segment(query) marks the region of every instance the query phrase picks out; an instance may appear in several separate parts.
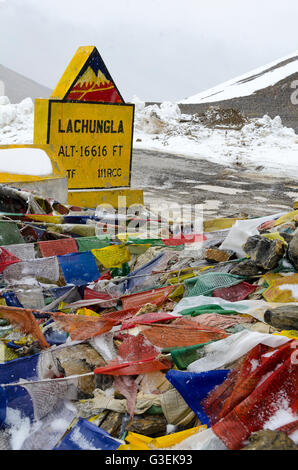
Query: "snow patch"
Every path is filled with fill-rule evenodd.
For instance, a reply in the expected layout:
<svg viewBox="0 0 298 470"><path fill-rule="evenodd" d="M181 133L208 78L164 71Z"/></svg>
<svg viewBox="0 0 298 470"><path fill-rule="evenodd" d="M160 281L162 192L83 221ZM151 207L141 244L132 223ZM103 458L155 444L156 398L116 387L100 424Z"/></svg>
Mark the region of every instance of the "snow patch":
<svg viewBox="0 0 298 470"><path fill-rule="evenodd" d="M11 104L7 96L0 96L0 145L33 143L33 134L34 112L34 106L31 98L26 98L17 104Z"/></svg>
<svg viewBox="0 0 298 470"><path fill-rule="evenodd" d="M251 361L251 368L250 373L254 372L257 368L259 365L259 361L254 359L252 360Z"/></svg>
<svg viewBox="0 0 298 470"><path fill-rule="evenodd" d="M12 450L20 450L24 442L29 436L31 432L31 423L29 418L22 418L20 410L13 409L11 408L7 408L6 420L6 424L7 424L9 428L8 430L11 436L10 445L11 443Z"/></svg>
<svg viewBox="0 0 298 470"><path fill-rule="evenodd" d="M70 440L79 446L81 449L86 450L101 450L101 449L94 447L83 435L78 428L75 428L72 433Z"/></svg>
<svg viewBox="0 0 298 470"><path fill-rule="evenodd" d="M276 411L265 424L264 423L263 429L275 430L285 425L297 420L297 415L293 413L293 412L289 406L288 401L285 397L281 397L277 405L277 409Z"/></svg>
<svg viewBox="0 0 298 470"><path fill-rule="evenodd" d="M36 148L10 148L8 149L0 149L0 172L27 175L44 176L52 174L52 167L50 159L44 150Z"/></svg>
<svg viewBox="0 0 298 470"><path fill-rule="evenodd" d="M64 432L67 428L69 424L68 421L67 421L63 419L58 419L60 418L56 419L51 423L51 428L55 431L59 431Z"/></svg>

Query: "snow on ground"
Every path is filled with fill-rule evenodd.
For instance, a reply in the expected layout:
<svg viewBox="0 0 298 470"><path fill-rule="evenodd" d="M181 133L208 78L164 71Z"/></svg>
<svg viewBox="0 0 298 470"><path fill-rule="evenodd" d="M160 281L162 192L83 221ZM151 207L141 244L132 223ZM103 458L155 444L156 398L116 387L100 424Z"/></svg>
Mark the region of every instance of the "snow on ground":
<svg viewBox="0 0 298 470"><path fill-rule="evenodd" d="M227 166L235 165L252 170L261 170L267 174L276 174L280 176L292 176L297 173L298 157L298 137L292 129L283 126L279 115L272 119L268 116L258 119L251 119L241 130L222 128L209 128L203 125L194 117L181 114L177 104L165 102L160 105L146 106L136 98L134 100L136 107L134 142L134 149L147 149L172 153L194 159L204 159Z"/></svg>
<svg viewBox="0 0 298 470"><path fill-rule="evenodd" d="M44 150L36 148L10 148L8 149L2 149L0 156L0 172L25 175L43 176L50 175L53 171L50 159Z"/></svg>
<svg viewBox="0 0 298 470"><path fill-rule="evenodd" d="M18 104L11 104L6 96L0 96L0 145L15 144L28 144L33 143L34 106L30 97L23 100ZM0 156L0 172L13 173L17 174L45 176L52 173L52 166L49 158L43 150L39 149L23 149L15 148L13 149L2 149Z"/></svg>
<svg viewBox="0 0 298 470"><path fill-rule="evenodd" d="M135 118L134 141L134 149L143 149L176 154L190 159L204 159L227 166L238 166L253 171L261 171L265 174L269 174L281 176L292 176L297 173L298 151L298 137L292 129L283 126L281 120L278 116L272 119L268 116L258 119L250 120L241 130L222 128L210 128L205 126L194 116L182 115L177 104L165 102L160 105L145 106L138 98L134 98L136 109ZM33 103L29 97L18 104L10 104L7 97L0 96L0 145L11 144L33 143L33 122L34 114ZM6 159L0 159L0 171L5 171ZM32 159L31 168L36 168L36 163ZM7 165L7 171L13 171Z"/></svg>
<svg viewBox="0 0 298 470"><path fill-rule="evenodd" d="M27 98L16 104L11 104L6 96L0 96L0 145L13 144L28 144L33 143L33 138L34 106L31 98Z"/></svg>
<svg viewBox="0 0 298 470"><path fill-rule="evenodd" d="M257 91L274 85L278 82L298 71L298 51L295 52L295 53L258 68L250 72L223 83L205 91L180 101L180 103L187 104L202 103L206 103L230 99L240 97L249 96ZM283 65L283 62L296 57L296 60ZM267 70L273 67L277 67L273 70Z"/></svg>

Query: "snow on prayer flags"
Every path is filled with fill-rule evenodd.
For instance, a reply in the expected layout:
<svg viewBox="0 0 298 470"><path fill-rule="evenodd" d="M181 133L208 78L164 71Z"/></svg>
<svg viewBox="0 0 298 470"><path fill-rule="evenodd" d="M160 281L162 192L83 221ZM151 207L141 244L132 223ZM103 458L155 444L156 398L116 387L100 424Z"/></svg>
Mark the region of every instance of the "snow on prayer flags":
<svg viewBox="0 0 298 470"><path fill-rule="evenodd" d="M22 280L26 285L26 281L32 284L32 279L39 279L46 280L54 282L57 282L59 278L59 266L58 262L57 257L52 257L48 258L43 258L24 261L19 262L9 266L5 269L4 274L4 280L9 283Z"/></svg>
<svg viewBox="0 0 298 470"><path fill-rule="evenodd" d="M158 358L159 350L143 337L143 335L133 336L127 335L119 347L117 359L110 362L105 367L99 367L94 370L94 374L105 374L109 375L122 376L146 374L157 371L171 368L171 362L164 358ZM127 388L129 382L122 382L122 387ZM130 387L135 391L134 385L130 384ZM133 409L131 401L131 413Z"/></svg>
<svg viewBox="0 0 298 470"><path fill-rule="evenodd" d="M84 419L80 418L76 424L71 430L53 450L117 450L120 445L122 441L115 439L109 434L101 428L95 425Z"/></svg>
<svg viewBox="0 0 298 470"><path fill-rule="evenodd" d="M247 354L246 359L240 367L232 372L233 377L228 377L221 387L229 388L229 393L224 392L225 396L219 396L220 390L216 390L209 395L202 404L205 412L213 423L212 430L225 444L230 449L240 449L251 433L263 429L264 424L274 415L281 406L285 406L295 412L297 411L297 394L298 366L290 358L297 347L293 341L271 351L268 347L258 345ZM221 404L215 408L214 403Z"/></svg>
<svg viewBox="0 0 298 470"><path fill-rule="evenodd" d="M264 291L263 296L267 302L275 302L279 303L288 302L297 302L297 299L295 295L297 291L298 279L298 274L296 273L285 277L281 277L276 279L271 280L269 283L269 287Z"/></svg>
<svg viewBox="0 0 298 470"><path fill-rule="evenodd" d="M156 347L146 340L143 335L133 336L127 335L127 336L119 347L117 359L112 361L104 367L96 368L93 373L98 374L117 375L123 376L138 375L171 368L171 363L166 359L158 358L159 351Z"/></svg>
<svg viewBox="0 0 298 470"><path fill-rule="evenodd" d="M61 414L62 410L63 398L68 397L77 398L76 388L73 381L61 381L49 380L44 382L40 381L35 381L22 383L5 386L2 389L2 396L6 402L1 402L1 390L0 393L0 407L6 406L6 411L13 409L15 414L19 414L18 420L25 419L28 423L29 419L33 426L37 421L40 424L45 424L44 419L47 418L58 409ZM39 432L34 436L38 441L41 436ZM36 449L43 450L43 447L39 448L35 441ZM0 408L0 416L2 411L2 415L4 410ZM8 413L6 413L8 419L6 425L9 423ZM35 450L29 446L28 450ZM51 431L48 428L48 436ZM76 414L72 413L73 419ZM37 430L40 431L40 425ZM67 425L64 429L66 432ZM63 432L60 433L62 437ZM32 436L30 431L30 437ZM32 441L31 445L34 445Z"/></svg>
<svg viewBox="0 0 298 470"><path fill-rule="evenodd" d="M6 362L0 365L0 369L1 383L2 385L11 383L18 382L21 378L29 380L36 380L40 378L38 375L38 368L39 360L42 354L35 354L35 355L19 358L15 360Z"/></svg>
<svg viewBox="0 0 298 470"><path fill-rule="evenodd" d="M1 248L5 249L18 258L22 261L35 258L35 254L34 243L24 243L20 244L15 244L2 246Z"/></svg>

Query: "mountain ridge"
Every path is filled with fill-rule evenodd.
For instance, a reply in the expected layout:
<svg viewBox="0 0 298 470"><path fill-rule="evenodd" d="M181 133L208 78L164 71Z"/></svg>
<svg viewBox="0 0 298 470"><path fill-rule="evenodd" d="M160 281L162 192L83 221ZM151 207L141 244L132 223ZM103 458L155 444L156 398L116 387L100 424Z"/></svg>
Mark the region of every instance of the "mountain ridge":
<svg viewBox="0 0 298 470"><path fill-rule="evenodd" d="M223 83L217 86L188 98L177 103L183 113L192 114L205 112L211 106L219 107L225 109L232 108L242 112L246 115L251 118L261 117L267 114L272 118L276 116L280 116L284 126L293 128L298 134L298 102L297 98L298 72L298 51L271 63ZM255 82L261 78L261 82L267 86L254 89L258 84ZM249 83L254 92L247 94L248 88L244 88ZM213 93L211 99L211 93L217 92L217 96ZM233 93L237 95L238 91L240 96L234 96ZM240 88L243 85L244 87L241 92Z"/></svg>
<svg viewBox="0 0 298 470"><path fill-rule="evenodd" d="M29 96L33 101L37 98L49 98L52 92L52 90L23 75L0 64L0 80L4 85L4 91L1 86L1 92L10 99L11 103L18 103Z"/></svg>

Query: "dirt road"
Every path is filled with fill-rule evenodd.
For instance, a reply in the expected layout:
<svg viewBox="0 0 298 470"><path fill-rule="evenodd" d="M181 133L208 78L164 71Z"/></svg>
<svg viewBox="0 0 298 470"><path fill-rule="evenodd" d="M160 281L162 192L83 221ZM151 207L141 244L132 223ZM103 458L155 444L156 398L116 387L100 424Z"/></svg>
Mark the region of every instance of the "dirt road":
<svg viewBox="0 0 298 470"><path fill-rule="evenodd" d="M144 189L145 203L156 203L160 200L185 204L203 204L205 220L216 216L228 217L242 215L259 216L291 210L294 201L298 200L298 179L281 178L270 176L260 172L253 174L242 168L230 168L203 160L186 158L182 156L143 150L134 150L132 166L132 187Z"/></svg>

